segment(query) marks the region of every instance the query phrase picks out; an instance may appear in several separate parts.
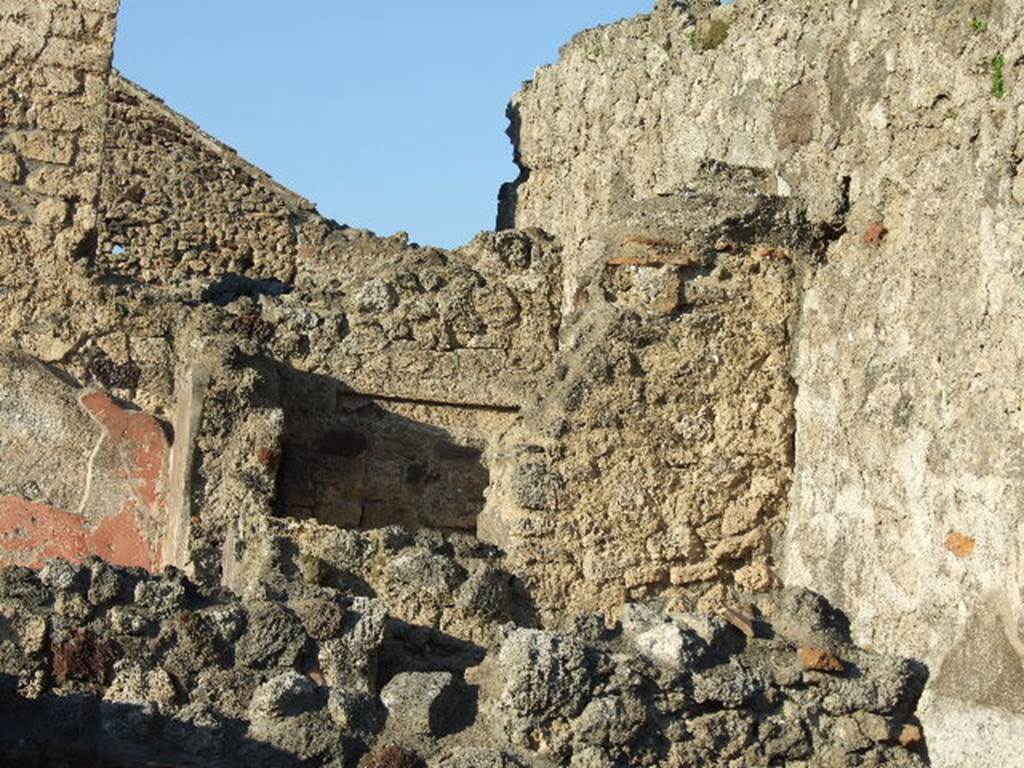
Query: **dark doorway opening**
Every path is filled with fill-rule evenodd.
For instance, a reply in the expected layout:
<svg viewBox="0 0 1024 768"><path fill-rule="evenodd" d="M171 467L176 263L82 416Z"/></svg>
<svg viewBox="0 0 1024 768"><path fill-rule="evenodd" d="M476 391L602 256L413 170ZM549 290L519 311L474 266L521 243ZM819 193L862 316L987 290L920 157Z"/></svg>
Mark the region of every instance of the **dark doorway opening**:
<svg viewBox="0 0 1024 768"><path fill-rule="evenodd" d="M427 422L414 420L396 412L395 404L351 393L339 382L330 378L289 371L282 381L282 398L285 409L285 432L278 490L277 514L352 529L372 529L398 524L410 530L421 528L476 533L477 518L484 505L484 493L491 479L483 461L482 441Z"/></svg>

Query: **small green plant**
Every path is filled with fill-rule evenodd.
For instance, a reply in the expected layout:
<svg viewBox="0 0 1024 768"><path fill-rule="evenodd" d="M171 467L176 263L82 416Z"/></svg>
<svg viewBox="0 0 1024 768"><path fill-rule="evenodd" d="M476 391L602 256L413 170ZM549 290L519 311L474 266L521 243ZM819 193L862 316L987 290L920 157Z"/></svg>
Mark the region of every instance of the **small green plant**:
<svg viewBox="0 0 1024 768"><path fill-rule="evenodd" d="M714 19L695 28L691 35L691 44L694 50L701 51L708 51L716 49L724 43L729 33L730 25L727 21L720 19Z"/></svg>
<svg viewBox="0 0 1024 768"><path fill-rule="evenodd" d="M971 30L975 34L982 34L988 31L988 20L980 17L972 17L970 23Z"/></svg>
<svg viewBox="0 0 1024 768"><path fill-rule="evenodd" d="M998 98L1003 98L1006 94L1005 65L1005 58L1001 52L995 56L991 61L990 69L992 86L991 89L992 95Z"/></svg>

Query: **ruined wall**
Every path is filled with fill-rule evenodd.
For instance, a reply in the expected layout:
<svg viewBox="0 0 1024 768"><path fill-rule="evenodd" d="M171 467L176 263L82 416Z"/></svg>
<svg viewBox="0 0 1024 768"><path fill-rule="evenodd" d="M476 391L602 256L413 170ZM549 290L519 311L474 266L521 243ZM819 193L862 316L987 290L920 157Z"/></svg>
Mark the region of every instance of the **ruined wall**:
<svg viewBox="0 0 1024 768"><path fill-rule="evenodd" d="M174 496L171 518L180 522L171 561L205 578L220 578L222 548L242 548L259 535L269 516L315 520L340 526L365 529L394 525L475 532L491 473L483 461L484 451L511 422L555 354L561 285L557 247L539 233L484 234L464 249L452 252L409 246L402 238L381 239L362 231L338 228L315 259L302 262L292 291L279 295L250 295L248 285L221 284L205 305L178 323L175 424L178 441L172 461ZM242 557L229 551L229 563Z"/></svg>
<svg viewBox="0 0 1024 768"><path fill-rule="evenodd" d="M518 226L543 225L564 240L568 298L600 251L599 231L614 219L617 201L678 193L708 160L761 169L773 176L778 193L793 196L828 245L821 267L807 275L795 339L796 461L787 534L781 546L784 580L820 589L851 613L855 636L874 647L919 655L933 670L924 710L935 765L1019 764L1021 688L994 682L1021 679L1024 667L1022 571L1020 368L1021 175L1019 59L1023 48L1020 2L935 3L743 2L696 17L667 2L654 15L582 33L512 101L511 114L522 178L503 192L502 222ZM987 661L971 664L968 646Z"/></svg>
<svg viewBox="0 0 1024 768"><path fill-rule="evenodd" d="M301 246L312 247L320 227L313 205L283 187L138 86L115 74L111 81L109 120L105 136L102 172L101 201L103 216L99 246L93 265L98 272L130 275L145 282L166 283L197 275L244 274L255 279L292 280Z"/></svg>
<svg viewBox="0 0 1024 768"><path fill-rule="evenodd" d="M160 286L160 301L198 302L205 307L190 322L179 316L168 334L177 340L161 378L139 383L143 394L160 390L165 408L192 440L235 428L230 406L220 403L210 424L194 423L211 394L205 387L237 386L231 361L214 364L222 383L210 383L200 360L207 338L235 337L249 355L280 361L269 375L283 426L273 445L252 446L252 450L276 454L272 492L274 514L364 529L394 524L474 531L490 477L481 456L490 438L507 426L556 348L560 286L558 248L542 235L484 235L456 253L410 245L402 235L385 239L320 218L312 205L282 187L142 89L115 74L105 152L102 194L103 226L93 269L99 283ZM207 448L188 457L180 444L174 455L193 469L174 469L173 517L182 527L168 545L173 561L212 575L220 565L210 562L230 521L216 510L232 507L227 497L245 490L218 466L217 452ZM212 493L191 498L183 489L195 471ZM232 406L244 412L253 407L244 398ZM139 313L153 318L153 309L139 307Z"/></svg>
<svg viewBox="0 0 1024 768"><path fill-rule="evenodd" d="M84 384L94 384L157 412L166 407L172 386L165 371L170 363L170 347L161 324L134 317L127 323L116 293L94 283L89 274L101 223L98 211L108 109L109 82L118 3L113 0L83 0L79 2L12 2L0 3L0 135L0 257L3 261L3 276L0 280L0 340L62 369Z"/></svg>
<svg viewBox="0 0 1024 768"><path fill-rule="evenodd" d="M0 252L5 267L2 365L12 383L28 377L54 396L34 398L31 385L14 387L0 422L0 438L10 471L3 473L4 519L9 525L0 561L39 565L46 556L100 554L127 565L182 564L203 579L218 580L231 536L276 514L369 529L394 524L474 531L488 480L482 449L511 419L556 348L560 278L557 246L541 234L485 235L457 253L417 247L403 237L383 238L322 219L314 207L109 68L116 4L49 3L5 7L6 100L2 192L12 211ZM142 412L127 419L151 432L108 423L89 403L108 397ZM145 478L135 475L133 451L144 449L148 436L161 435L158 458L145 460ZM115 523L125 539L102 533ZM254 394L252 375L269 389ZM267 475L261 488L247 470ZM53 366L46 370L19 353Z"/></svg>
<svg viewBox="0 0 1024 768"><path fill-rule="evenodd" d="M158 568L163 520L161 481L168 440L159 422L147 415L128 411L101 391L81 386L31 358L6 348L11 343L49 362L63 357L76 344L61 335L89 288L84 266L96 242L99 179L117 1L113 0L68 1L58 3L0 2L0 252L4 271L0 283L0 377L4 399L0 411L0 451L5 465L0 490L0 562L37 566L53 555L77 559L96 553L123 565Z"/></svg>
<svg viewBox="0 0 1024 768"><path fill-rule="evenodd" d="M713 608L774 585L772 542L781 536L792 473L793 389L788 369L790 324L796 310L798 274L810 261L799 215L784 199L765 192L767 179L754 172L708 168L693 186L678 195L621 203L613 223L594 235L602 259L578 288L557 362L491 456L494 478L481 531L505 547L548 620L582 609L613 611L626 600L657 596Z"/></svg>
<svg viewBox="0 0 1024 768"><path fill-rule="evenodd" d="M473 599L517 589L525 624L640 598L671 597L675 609L716 607L784 581L820 589L850 612L856 641L925 659L932 672L923 710L932 755L938 765L1013 764L1022 703L1021 428L1019 407L1021 202L1017 60L1023 56L1019 2L980 1L909 9L891 0L853 4L788 0L765 4L661 3L654 15L583 33L513 101L510 113L521 178L503 190L500 223L520 230L485 234L456 252L427 248L332 223L142 90L109 74L114 4L0 2L2 90L0 339L16 348L0 361L9 399L0 409L2 560L38 567L47 557L101 554L131 565L178 564L200 581L275 596L260 574L268 562L308 581L357 578L363 566L406 620L459 625L465 570L430 558L455 546L436 530L480 533L509 550L509 583L484 579ZM575 749L603 760L611 745L568 742L574 707L539 725L530 700L513 722L526 749L541 732L560 758ZM339 535L337 525L376 530L381 558L344 560L356 540ZM871 740L842 745L844 756L890 745L907 708ZM384 564L405 538L394 523L418 530L425 551ZM765 720L760 712L707 727L744 728L743 750ZM863 736L860 724L824 721L818 740ZM715 707L734 709L729 692L716 689ZM616 688L611 709L632 707Z"/></svg>
<svg viewBox="0 0 1024 768"><path fill-rule="evenodd" d="M281 360L303 360L297 367L338 377L355 392L396 400L433 402L442 405L516 409L529 399L539 373L552 361L558 345L561 293L561 248L541 231L484 233L456 251L410 245L402 235L381 239L365 231L342 228L331 233L315 257L302 262L295 283L295 293L281 299L284 306L301 301L307 316L281 314L288 328L281 328L274 349ZM296 348L293 343L300 333L309 341ZM266 313L268 321L275 324L274 314Z"/></svg>
<svg viewBox="0 0 1024 768"><path fill-rule="evenodd" d="M117 0L89 0L48 3L7 0L0 4L0 248L7 259L0 289L0 333L5 338L18 331L43 356L52 342L44 328L48 313L59 313L59 299L72 293L81 277L79 261L94 246L97 223L96 204L106 110L107 78L111 61ZM57 303L39 299L41 294L57 298Z"/></svg>
<svg viewBox="0 0 1024 768"><path fill-rule="evenodd" d="M559 292L557 246L540 234L483 235L455 253L412 245L401 234L387 239L321 218L311 203L286 189L141 88L115 73L112 80L101 189L102 223L98 249L92 264L97 282L131 281L168 287L165 295L226 307L234 302L241 334L260 337L279 359L341 379L354 392L403 400L517 408L534 376L552 358L559 315L549 306ZM279 318L264 305L273 297L304 307L303 328L285 311Z"/></svg>

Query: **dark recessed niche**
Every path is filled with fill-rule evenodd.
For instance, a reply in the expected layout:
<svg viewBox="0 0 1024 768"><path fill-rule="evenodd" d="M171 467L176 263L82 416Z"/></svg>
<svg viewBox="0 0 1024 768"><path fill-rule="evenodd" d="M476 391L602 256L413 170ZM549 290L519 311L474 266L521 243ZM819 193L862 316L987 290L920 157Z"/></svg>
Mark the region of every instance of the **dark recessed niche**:
<svg viewBox="0 0 1024 768"><path fill-rule="evenodd" d="M466 446L451 442L439 442L435 449L435 454L439 459L451 461L482 461L482 451L478 448L471 446Z"/></svg>
<svg viewBox="0 0 1024 768"><path fill-rule="evenodd" d="M428 478L429 474L428 468L424 465L420 463L412 463L406 469L406 482L410 484L417 484L425 482Z"/></svg>
<svg viewBox="0 0 1024 768"><path fill-rule="evenodd" d="M281 387L285 426L277 475L275 510L276 516L315 520L339 528L367 530L397 525L413 531L422 528L475 534L478 517L485 503L490 477L484 458L484 435L453 434L442 424L451 415L432 408L421 409L418 420L392 411L390 403L370 401L368 396L352 396L343 383L324 376L283 369Z"/></svg>
<svg viewBox="0 0 1024 768"><path fill-rule="evenodd" d="M366 435L360 431L340 429L328 431L321 438L319 442L319 450L323 455L345 458L356 458L366 453L369 444Z"/></svg>

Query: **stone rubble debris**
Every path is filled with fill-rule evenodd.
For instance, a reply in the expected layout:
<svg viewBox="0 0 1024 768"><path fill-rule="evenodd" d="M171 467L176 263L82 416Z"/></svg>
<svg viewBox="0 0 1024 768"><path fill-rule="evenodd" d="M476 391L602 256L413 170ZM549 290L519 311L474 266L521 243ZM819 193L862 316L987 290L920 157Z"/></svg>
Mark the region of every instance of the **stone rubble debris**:
<svg viewBox="0 0 1024 768"><path fill-rule="evenodd" d="M297 566L298 552L265 565L265 594L239 597L221 588L200 587L170 567L161 576L91 560L79 565L51 559L40 572L13 566L0 572L0 752L27 766L40 765L53 748L97 760L142 760L201 766L559 766L691 766L704 765L923 766L919 727L912 715L926 676L913 662L869 654L843 642L844 668L832 668L826 651L816 651L814 664L801 663L805 652L759 618L753 638L712 614L670 610L659 604L627 604L612 627L600 615L584 614L557 630L518 625L488 608L467 619L453 600L451 634L399 619L409 594L398 589L396 604L310 581ZM449 591L471 580L480 567L457 556L444 537L413 534L404 539L410 562L429 562ZM786 610L814 606L819 617L839 617L819 596L791 591L771 607L780 626L806 618ZM357 533L359 549L374 549L387 536ZM65 712L77 726L51 724L54 712ZM404 584L409 576L400 568L383 575ZM346 555L340 550L331 566L343 566ZM473 624L490 626L492 631L465 631ZM460 641L458 634L472 634L478 642Z"/></svg>

